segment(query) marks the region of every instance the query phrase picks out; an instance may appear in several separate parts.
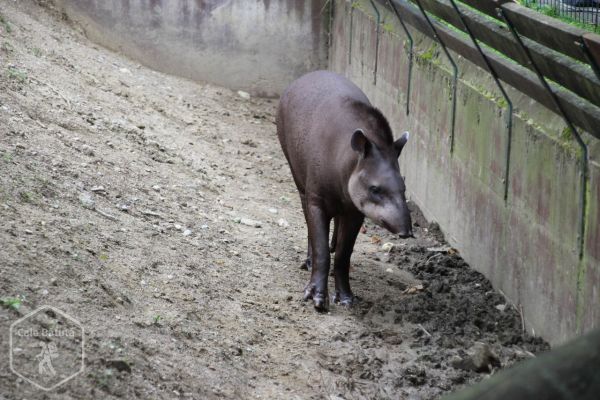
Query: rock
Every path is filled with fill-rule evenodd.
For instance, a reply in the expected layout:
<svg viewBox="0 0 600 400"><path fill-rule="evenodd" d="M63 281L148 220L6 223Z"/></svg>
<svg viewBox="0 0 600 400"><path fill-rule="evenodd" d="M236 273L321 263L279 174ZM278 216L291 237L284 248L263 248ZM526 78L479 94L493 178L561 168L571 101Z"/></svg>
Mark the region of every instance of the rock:
<svg viewBox="0 0 600 400"><path fill-rule="evenodd" d="M496 305L495 308L502 312L506 310L507 304L498 304L500 305Z"/></svg>
<svg viewBox="0 0 600 400"><path fill-rule="evenodd" d="M445 245L442 246L434 247L427 248L426 250L430 252L437 252L446 253L453 249L449 246Z"/></svg>
<svg viewBox="0 0 600 400"><path fill-rule="evenodd" d="M471 348L470 352L471 356L470 357L473 363L476 372L482 372L487 371L492 372L490 367L500 367L500 362L498 357L491 349L487 344L478 342Z"/></svg>
<svg viewBox="0 0 600 400"><path fill-rule="evenodd" d="M278 220L278 225L281 227L289 227L290 225L288 221L282 218Z"/></svg>
<svg viewBox="0 0 600 400"><path fill-rule="evenodd" d="M277 214L278 212L279 211L275 208L269 208L268 211L273 214Z"/></svg>
<svg viewBox="0 0 600 400"><path fill-rule="evenodd" d="M200 228L204 230L209 228L209 226L205 224L203 226L202 224Z"/></svg>
<svg viewBox="0 0 600 400"><path fill-rule="evenodd" d="M95 186L90 189L92 192L97 193L106 193L106 191L104 187L100 185L101 186Z"/></svg>
<svg viewBox="0 0 600 400"><path fill-rule="evenodd" d="M83 207L89 209L95 209L95 201L92 194L87 192L84 192L79 195L79 200Z"/></svg>
<svg viewBox="0 0 600 400"><path fill-rule="evenodd" d="M120 372L124 372L131 373L131 367L129 363L125 360L119 359L113 359L111 360L107 360L105 364L107 368L111 368L116 370Z"/></svg>
<svg viewBox="0 0 600 400"><path fill-rule="evenodd" d="M239 97L240 97L247 100L251 98L251 95L247 92L240 90L237 93Z"/></svg>
<svg viewBox="0 0 600 400"><path fill-rule="evenodd" d="M259 221L254 220L246 218L239 218L239 221L237 221L238 223L249 226L257 228L260 228L262 225L263 224ZM238 220L238 218L235 219Z"/></svg>
<svg viewBox="0 0 600 400"><path fill-rule="evenodd" d="M394 244L390 242L387 242L382 245L382 251L386 252L390 252L393 249L394 245Z"/></svg>
<svg viewBox="0 0 600 400"><path fill-rule="evenodd" d="M162 188L158 185L154 185L153 187L152 185L152 189L155 191L159 192L161 189Z"/></svg>
<svg viewBox="0 0 600 400"><path fill-rule="evenodd" d="M183 235L186 236L190 236L192 233L193 232L189 229L185 229L183 232Z"/></svg>
<svg viewBox="0 0 600 400"><path fill-rule="evenodd" d="M498 357L486 343L476 342L468 351L469 355L465 358L461 358L457 356L450 360L450 364L455 368L464 370L468 370L478 372L491 372L493 367L500 367L501 365Z"/></svg>
<svg viewBox="0 0 600 400"><path fill-rule="evenodd" d="M181 230L182 229L182 225L178 224L174 224L174 228L177 230Z"/></svg>

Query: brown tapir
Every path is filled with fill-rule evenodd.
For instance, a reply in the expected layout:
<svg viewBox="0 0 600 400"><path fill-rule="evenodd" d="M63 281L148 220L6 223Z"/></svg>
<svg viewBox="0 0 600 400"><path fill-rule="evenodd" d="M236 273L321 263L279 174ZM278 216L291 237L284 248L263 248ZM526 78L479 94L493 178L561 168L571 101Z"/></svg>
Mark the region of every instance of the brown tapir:
<svg viewBox="0 0 600 400"><path fill-rule="evenodd" d="M308 230L308 255L306 265L311 270L311 278L304 291L304 300L313 299L316 310L326 310L329 304L327 285L330 266L330 255L328 242L330 221L335 220L332 247L335 251L334 267L335 285L334 301L350 307L354 301L349 281L350 256L365 215L381 226L403 237L412 236L411 220L405 197L405 185L399 169L398 157L408 138L408 132L395 142L389 124L380 111L372 106L364 93L354 84L340 75L326 71L317 71L305 75L292 83L281 96L277 118L277 133L300 196Z"/></svg>

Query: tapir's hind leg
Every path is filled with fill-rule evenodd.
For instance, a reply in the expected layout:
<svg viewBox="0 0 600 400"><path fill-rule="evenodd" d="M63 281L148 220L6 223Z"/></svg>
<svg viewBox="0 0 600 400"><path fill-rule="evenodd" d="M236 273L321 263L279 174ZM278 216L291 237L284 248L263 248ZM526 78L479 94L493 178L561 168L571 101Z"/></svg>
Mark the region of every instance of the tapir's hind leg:
<svg viewBox="0 0 600 400"><path fill-rule="evenodd" d="M334 227L332 236L330 244L330 252L333 253L336 251L337 238L339 221L340 216L336 216L334 219Z"/></svg>
<svg viewBox="0 0 600 400"><path fill-rule="evenodd" d="M312 252L311 248L310 237L307 231L307 256L306 260L302 263L300 268L306 270L311 271L312 267ZM308 232L308 220L306 203L306 199L304 194L300 193L302 208L306 223L307 227Z"/></svg>
<svg viewBox="0 0 600 400"><path fill-rule="evenodd" d="M353 294L350 287L349 276L350 260L354 245L364 219L363 215L347 215L339 217L338 228L338 232L334 262L335 288L335 294L332 301L339 303L344 306L352 306L355 301Z"/></svg>

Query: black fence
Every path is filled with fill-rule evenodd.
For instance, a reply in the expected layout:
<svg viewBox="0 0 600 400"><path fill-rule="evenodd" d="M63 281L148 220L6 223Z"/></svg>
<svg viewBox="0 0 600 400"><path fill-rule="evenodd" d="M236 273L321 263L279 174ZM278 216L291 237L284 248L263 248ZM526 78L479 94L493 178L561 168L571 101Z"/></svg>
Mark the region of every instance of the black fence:
<svg viewBox="0 0 600 400"><path fill-rule="evenodd" d="M600 0L522 0L519 2L526 6L537 10L549 16L560 18L567 22L577 25L582 28L596 32L600 31Z"/></svg>

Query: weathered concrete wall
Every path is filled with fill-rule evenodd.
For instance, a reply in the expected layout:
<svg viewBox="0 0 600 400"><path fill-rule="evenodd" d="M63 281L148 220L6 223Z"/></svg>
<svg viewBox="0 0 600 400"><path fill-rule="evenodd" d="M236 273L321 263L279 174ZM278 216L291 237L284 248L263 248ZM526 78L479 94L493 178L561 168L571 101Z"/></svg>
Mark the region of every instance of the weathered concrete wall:
<svg viewBox="0 0 600 400"><path fill-rule="evenodd" d="M246 90L256 95L273 96L278 94L295 78L311 70L326 67L329 15L325 6L326 0L84 0L56 0L71 19L80 23L89 37L104 46L123 53L154 69L200 81L205 81L235 89Z"/></svg>
<svg viewBox="0 0 600 400"><path fill-rule="evenodd" d="M411 130L411 139L401 158L401 166L411 197L423 210L428 218L439 223L450 243L457 248L468 262L483 273L523 311L528 329L556 344L600 324L600 142L589 137L592 151L590 192L588 196L587 227L584 258L580 261L577 249L578 203L580 186L577 144L564 133L564 125L560 118L513 88L508 90L516 108L514 119L508 201L504 201L505 148L507 143L506 106L489 74L454 54L459 65L460 77L457 94L455 149L451 155L449 145L451 113L451 72L446 60L434 41L413 30L416 54L413 75L409 117L405 113L408 60L404 35L395 17L383 7L379 7L382 14L377 80L373 83L376 41L375 14L369 1L336 0L335 4L332 43L330 51L330 69L344 74L363 88L374 104L388 116L395 132Z"/></svg>

